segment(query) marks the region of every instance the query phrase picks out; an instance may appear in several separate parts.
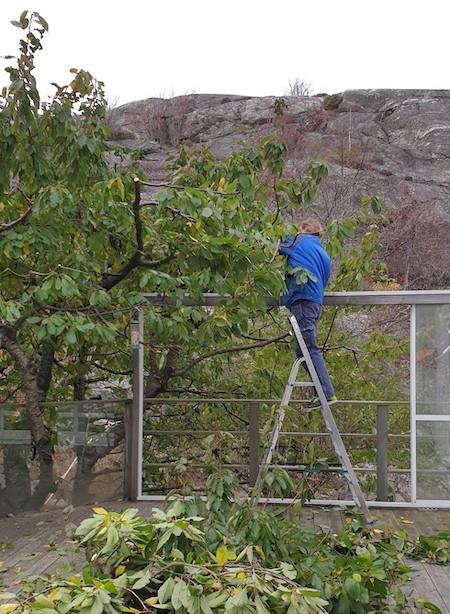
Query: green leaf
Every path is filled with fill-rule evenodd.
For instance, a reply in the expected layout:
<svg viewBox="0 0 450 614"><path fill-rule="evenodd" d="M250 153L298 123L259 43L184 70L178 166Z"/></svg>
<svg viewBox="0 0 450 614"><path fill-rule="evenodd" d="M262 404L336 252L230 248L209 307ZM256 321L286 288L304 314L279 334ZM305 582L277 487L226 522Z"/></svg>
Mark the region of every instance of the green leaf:
<svg viewBox="0 0 450 614"><path fill-rule="evenodd" d="M148 584L150 580L150 569L146 568L144 571L134 575L132 578L139 577L139 578L132 586L133 590L138 590L143 588L148 585Z"/></svg>
<svg viewBox="0 0 450 614"><path fill-rule="evenodd" d="M431 612L431 614L442 614L442 612L440 608L431 602L426 598L422 597L418 599L418 603L428 612Z"/></svg>
<svg viewBox="0 0 450 614"><path fill-rule="evenodd" d="M173 578L169 577L158 590L158 599L161 604L164 604L171 599L172 594L175 587L175 582Z"/></svg>
<svg viewBox="0 0 450 614"><path fill-rule="evenodd" d="M201 217L207 218L211 217L213 214L213 210L209 207L205 207L202 211L201 215L203 216Z"/></svg>

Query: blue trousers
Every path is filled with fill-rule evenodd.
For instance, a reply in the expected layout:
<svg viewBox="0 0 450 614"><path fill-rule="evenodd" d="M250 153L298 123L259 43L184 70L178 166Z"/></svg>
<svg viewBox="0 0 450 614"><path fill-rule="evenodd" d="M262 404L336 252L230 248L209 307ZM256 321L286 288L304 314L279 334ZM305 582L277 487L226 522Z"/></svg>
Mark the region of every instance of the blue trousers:
<svg viewBox="0 0 450 614"><path fill-rule="evenodd" d="M322 353L317 344L317 325L321 310L321 305L307 300L300 300L293 304L290 308L291 313L295 316L309 352L313 363L325 394L328 399L334 395L334 390L330 380L329 376ZM300 348L296 340L296 353L298 358L303 357Z"/></svg>

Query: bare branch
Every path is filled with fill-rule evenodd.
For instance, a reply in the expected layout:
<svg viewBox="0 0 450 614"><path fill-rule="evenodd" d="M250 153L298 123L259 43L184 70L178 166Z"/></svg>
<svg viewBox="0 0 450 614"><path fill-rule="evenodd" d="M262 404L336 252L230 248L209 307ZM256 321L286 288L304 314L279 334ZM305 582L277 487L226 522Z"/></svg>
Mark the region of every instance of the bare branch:
<svg viewBox="0 0 450 614"><path fill-rule="evenodd" d="M108 373L115 375L121 375L125 376L126 375L130 375L132 372L132 370L128 370L124 371L116 370L103 366L95 362L93 362L91 367L95 367L97 369L102 370Z"/></svg>
<svg viewBox="0 0 450 614"><path fill-rule="evenodd" d="M142 181L142 184L150 187L163 188L168 188L180 190L193 190L203 192L208 194L212 194L219 195L225 197L238 195L241 193L237 192L224 193L222 192L216 191L210 188L203 188L191 186L185 186L173 184L166 184L160 183L160 184Z"/></svg>
<svg viewBox="0 0 450 614"><path fill-rule="evenodd" d="M279 342L289 336L291 334L287 332L281 335L251 344L245 345L242 344L225 348L219 348L217 349L199 356L181 369L173 372L173 377L180 377L186 374L188 371L201 362L215 356L230 353L245 351L252 349L261 348L273 343Z"/></svg>

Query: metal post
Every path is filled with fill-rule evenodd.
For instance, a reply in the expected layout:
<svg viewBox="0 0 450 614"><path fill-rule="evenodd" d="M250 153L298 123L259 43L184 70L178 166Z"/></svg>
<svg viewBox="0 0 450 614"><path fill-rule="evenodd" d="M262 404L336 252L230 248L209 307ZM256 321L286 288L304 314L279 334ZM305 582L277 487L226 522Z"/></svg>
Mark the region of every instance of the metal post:
<svg viewBox="0 0 450 614"><path fill-rule="evenodd" d="M143 384L143 375L144 367L143 360L144 356L143 351L143 311L139 310L134 314L130 324L131 343L132 355L132 368L133 372L132 381L132 391L133 395L130 422L130 429L129 446L130 450L129 459L130 463L129 468L129 496L131 500L137 500L141 494L142 466L142 429L144 389Z"/></svg>
<svg viewBox="0 0 450 614"><path fill-rule="evenodd" d="M383 405L377 405L376 430L376 450L377 472L377 501L387 501L388 497L388 412L389 410L387 406Z"/></svg>
<svg viewBox="0 0 450 614"><path fill-rule="evenodd" d="M417 484L416 429L416 356L416 304L411 305L410 320L410 431L411 435L410 442L411 490L411 502L416 504L417 498Z"/></svg>
<svg viewBox="0 0 450 614"><path fill-rule="evenodd" d="M259 431L260 419L260 404L257 402L251 402L249 405L249 485L253 487L256 482L259 470L260 454L260 435Z"/></svg>
<svg viewBox="0 0 450 614"><path fill-rule="evenodd" d="M131 439L131 426L132 400L125 403L123 415L124 425L124 445L123 468L123 499L131 499L131 456L132 452Z"/></svg>

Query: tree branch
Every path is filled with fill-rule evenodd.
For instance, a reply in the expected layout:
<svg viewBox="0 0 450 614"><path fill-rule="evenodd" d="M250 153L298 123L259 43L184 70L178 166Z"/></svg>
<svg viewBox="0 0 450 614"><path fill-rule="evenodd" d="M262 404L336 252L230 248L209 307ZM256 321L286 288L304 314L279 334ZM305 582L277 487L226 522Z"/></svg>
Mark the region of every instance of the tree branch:
<svg viewBox="0 0 450 614"><path fill-rule="evenodd" d="M231 196L235 196L240 194L240 192L234 192L226 193L217 191L210 188L205 188L190 186L185 186L173 184L160 184L142 181L142 184L150 187L163 188L167 188L183 190L193 190L203 192L209 194L214 194L219 195L225 197Z"/></svg>
<svg viewBox="0 0 450 614"><path fill-rule="evenodd" d="M215 356L223 354L245 351L252 349L261 348L273 343L275 343L284 339L290 335L290 333L283 333L283 334L273 338L268 339L251 344L245 345L241 344L236 346L232 346L227 348L219 348L210 352L201 355L189 363L183 368L173 372L173 377L180 377L184 375L197 364Z"/></svg>
<svg viewBox="0 0 450 614"><path fill-rule="evenodd" d="M139 263L140 265L145 267L154 268L166 263L175 258L179 255L178 252L174 252L176 253L170 254L167 256L157 260L153 260L141 259Z"/></svg>
<svg viewBox="0 0 450 614"><path fill-rule="evenodd" d="M54 344L50 342L43 343L40 363L38 368L37 377L37 385L42 398L45 399L49 390L51 383L55 352L55 348Z"/></svg>
<svg viewBox="0 0 450 614"><path fill-rule="evenodd" d="M95 362L94 362L90 364L97 369L102 370L108 373L115 375L121 375L125 376L126 375L130 375L132 372L132 370L121 371L108 368L99 364Z"/></svg>
<svg viewBox="0 0 450 614"><path fill-rule="evenodd" d="M141 193L140 182L136 177L134 180L134 185L135 195L133 203L133 210L134 220L136 239L136 247L137 251L141 253L143 249L142 226L142 222L140 216L140 207Z"/></svg>
<svg viewBox="0 0 450 614"><path fill-rule="evenodd" d="M6 350L13 358L17 363L23 374L28 371L30 364L27 356L18 343L16 339L16 330L12 327L8 327L0 324L0 347Z"/></svg>
<svg viewBox="0 0 450 614"><path fill-rule="evenodd" d="M26 211L15 220L12 221L12 222L0 224L0 233L5 232L19 225L24 222L28 218L32 211L33 203L29 197L19 188L19 191L27 202L29 206Z"/></svg>
<svg viewBox="0 0 450 614"><path fill-rule="evenodd" d="M128 262L118 273L112 274L104 274L101 286L106 290L110 290L121 281L126 278L131 271L139 265L143 249L142 226L142 222L140 216L140 200L141 196L140 183L139 178L134 178L134 185L135 195L133 203L133 211L135 231L136 250Z"/></svg>
<svg viewBox="0 0 450 614"><path fill-rule="evenodd" d="M135 195L133 205L133 211L135 231L136 250L129 260L118 273L114 273L104 274L101 287L108 291L128 276L131 271L140 266L154 268L163 264L176 257L179 254L171 254L159 260L148 260L143 257L144 253L143 230L142 221L140 215L141 183L139 179L135 178L134 183Z"/></svg>

